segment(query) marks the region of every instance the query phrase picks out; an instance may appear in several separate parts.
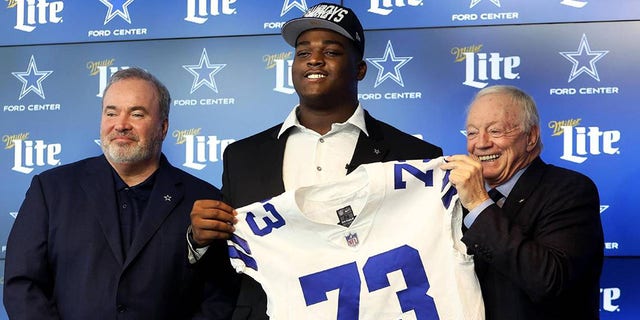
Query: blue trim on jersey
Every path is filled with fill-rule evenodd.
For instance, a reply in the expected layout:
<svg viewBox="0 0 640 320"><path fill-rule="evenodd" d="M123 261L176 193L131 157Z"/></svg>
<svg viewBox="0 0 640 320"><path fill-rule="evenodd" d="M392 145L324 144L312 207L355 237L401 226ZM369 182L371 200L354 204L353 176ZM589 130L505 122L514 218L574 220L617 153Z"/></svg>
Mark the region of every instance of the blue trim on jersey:
<svg viewBox="0 0 640 320"><path fill-rule="evenodd" d="M238 250L236 247L232 246L228 246L228 249L229 257L233 259L238 259L242 260L246 267L250 268L258 272L258 268L257 261L250 256Z"/></svg>
<svg viewBox="0 0 640 320"><path fill-rule="evenodd" d="M444 207L448 209L451 203L453 197L457 194L457 190L456 188L451 186L449 180L450 170L446 170L444 175L442 183L442 191L448 186L449 188L445 194L443 195L442 200Z"/></svg>
<svg viewBox="0 0 640 320"><path fill-rule="evenodd" d="M238 246L242 248L246 253L250 255L252 253L249 245L247 241L241 237L236 235L237 234L232 234L231 238L229 240L234 243Z"/></svg>

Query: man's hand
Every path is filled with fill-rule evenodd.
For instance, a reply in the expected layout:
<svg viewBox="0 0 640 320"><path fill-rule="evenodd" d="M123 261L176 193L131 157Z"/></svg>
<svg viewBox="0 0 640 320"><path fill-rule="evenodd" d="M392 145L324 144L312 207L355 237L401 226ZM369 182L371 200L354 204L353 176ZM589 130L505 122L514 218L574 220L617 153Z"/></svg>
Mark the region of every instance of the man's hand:
<svg viewBox="0 0 640 320"><path fill-rule="evenodd" d="M449 179L456 188L458 192L461 203L467 210L471 210L489 198L487 191L485 189L484 179L482 173L482 166L479 160L466 155L454 155L445 158L446 163L440 166L441 169L450 170L450 174Z"/></svg>
<svg viewBox="0 0 640 320"><path fill-rule="evenodd" d="M235 230L234 224L238 222L236 218L237 213L234 208L221 201L215 200L196 200L190 214L193 240L201 247L207 246L216 239L229 239Z"/></svg>

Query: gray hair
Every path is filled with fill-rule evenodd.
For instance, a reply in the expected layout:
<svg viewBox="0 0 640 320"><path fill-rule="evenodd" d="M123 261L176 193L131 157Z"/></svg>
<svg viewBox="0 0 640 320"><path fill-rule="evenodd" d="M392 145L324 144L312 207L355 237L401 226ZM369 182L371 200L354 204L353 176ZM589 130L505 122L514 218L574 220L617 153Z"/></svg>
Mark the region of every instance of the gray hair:
<svg viewBox="0 0 640 320"><path fill-rule="evenodd" d="M521 119L524 131L528 133L534 126L540 127L540 121L539 116L535 102L532 97L517 87L508 85L493 85L485 88L477 92L473 100L475 100L483 96L491 94L505 94L511 98L513 104L521 109L523 113L522 119Z"/></svg>
<svg viewBox="0 0 640 320"><path fill-rule="evenodd" d="M144 69L136 67L131 67L126 69L122 69L114 73L111 77L104 91L105 94L112 84L118 81L128 79L137 79L149 81L155 86L159 100L160 113L162 120L168 119L170 108L171 99L170 94L166 86L153 75ZM103 98L104 100L104 93Z"/></svg>

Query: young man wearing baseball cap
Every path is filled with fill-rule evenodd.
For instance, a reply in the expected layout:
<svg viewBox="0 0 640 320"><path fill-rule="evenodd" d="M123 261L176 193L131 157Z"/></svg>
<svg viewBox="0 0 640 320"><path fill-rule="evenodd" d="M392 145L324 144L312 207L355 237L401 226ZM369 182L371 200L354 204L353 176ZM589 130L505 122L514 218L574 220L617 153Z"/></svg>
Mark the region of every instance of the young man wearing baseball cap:
<svg viewBox="0 0 640 320"><path fill-rule="evenodd" d="M351 9L336 4L321 3L310 8L302 17L290 20L282 28L282 35L287 43L296 48L292 68L292 79L299 101L284 122L250 137L235 142L227 147L224 154L223 191L225 201L201 200L194 202L189 233L192 262L198 259L208 244L215 239L228 239L234 231L235 214L233 209L279 195L285 191L322 182L332 181L349 173L361 164L382 161L434 158L442 155L442 149L412 136L372 117L358 102L358 82L366 76L367 66L364 59L365 38L360 20ZM259 283L244 275L238 304L233 319L266 319L266 297ZM303 244L290 243L294 246Z"/></svg>

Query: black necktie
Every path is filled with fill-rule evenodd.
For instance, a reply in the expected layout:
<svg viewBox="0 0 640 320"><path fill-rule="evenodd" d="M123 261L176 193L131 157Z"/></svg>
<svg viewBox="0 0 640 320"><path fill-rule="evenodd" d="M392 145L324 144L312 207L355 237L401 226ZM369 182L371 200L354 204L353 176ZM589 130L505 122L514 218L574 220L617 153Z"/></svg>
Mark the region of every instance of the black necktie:
<svg viewBox="0 0 640 320"><path fill-rule="evenodd" d="M505 201L501 201L504 197L497 189L493 188L489 190L488 193L491 199L501 208L504 202Z"/></svg>

